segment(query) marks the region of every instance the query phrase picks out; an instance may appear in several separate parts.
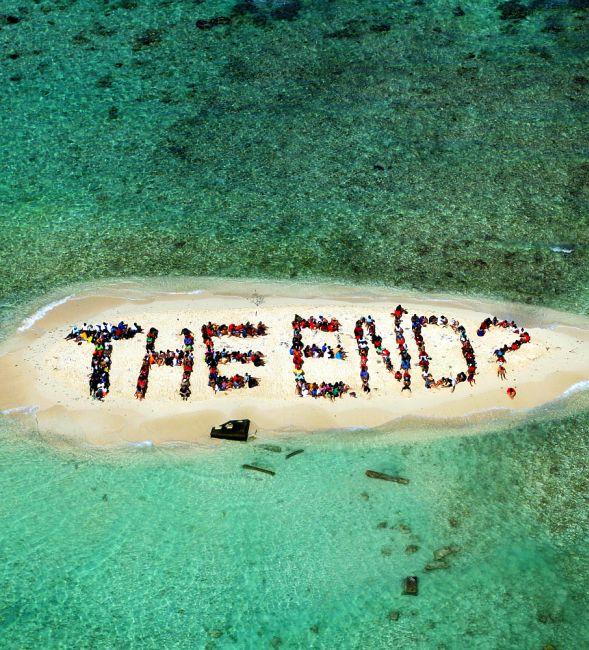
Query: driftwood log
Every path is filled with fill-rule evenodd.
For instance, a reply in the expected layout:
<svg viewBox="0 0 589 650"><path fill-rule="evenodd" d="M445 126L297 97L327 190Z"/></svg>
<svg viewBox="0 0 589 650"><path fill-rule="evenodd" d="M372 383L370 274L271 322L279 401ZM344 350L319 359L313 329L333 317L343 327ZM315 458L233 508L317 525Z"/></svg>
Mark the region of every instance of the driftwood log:
<svg viewBox="0 0 589 650"><path fill-rule="evenodd" d="M410 483L409 479L397 476L390 475L383 473L371 470L366 470L366 476L370 478L374 478L397 483L405 485Z"/></svg>
<svg viewBox="0 0 589 650"><path fill-rule="evenodd" d="M273 476L275 475L275 472L271 470L255 466L248 464L244 464L241 466L245 469L252 470L267 474Z"/></svg>
<svg viewBox="0 0 589 650"><path fill-rule="evenodd" d="M288 459L299 454L303 453L305 451L302 449L298 449L296 450L295 450L286 454L286 459Z"/></svg>

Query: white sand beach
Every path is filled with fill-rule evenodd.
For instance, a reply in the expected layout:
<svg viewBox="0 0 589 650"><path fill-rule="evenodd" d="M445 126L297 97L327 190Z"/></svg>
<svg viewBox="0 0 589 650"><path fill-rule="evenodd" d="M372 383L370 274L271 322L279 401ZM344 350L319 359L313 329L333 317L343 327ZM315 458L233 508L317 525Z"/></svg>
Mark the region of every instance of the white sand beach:
<svg viewBox="0 0 589 650"><path fill-rule="evenodd" d="M88 444L108 445L149 440L155 443L175 441L191 442L208 440L211 426L233 418L250 418L255 429L282 432L376 427L404 417L447 419L509 411L521 412L556 399L574 385L589 379L589 319L548 310L533 310L524 306L439 296L423 296L370 287L207 280L194 280L194 289L178 292L149 290L144 283L117 283L83 290L29 316L0 347L0 410L18 417L34 406L40 432L56 431ZM189 328L196 336L190 400L182 401L178 392L182 371L180 367L153 367L146 399L138 402L133 395L145 350L145 334L113 344L110 393L102 403L89 397L88 382L93 345L64 340L72 325L122 321L158 328L157 350L175 349L181 346L181 328ZM477 357L476 385L459 384L453 392L448 388L426 389L417 364L417 348L412 336L410 317L412 313L452 317L465 326ZM260 380L259 387L216 393L207 385L208 375L200 327L210 321L217 323L265 322L269 334L249 340L227 337L216 340L216 347L231 350L260 350L266 356L264 367L230 363L222 372L249 372ZM303 342L336 345L338 338L347 354L347 359L305 359L306 381L345 381L357 393L332 400L296 396L291 354L293 315L336 317L342 325L339 334L303 330ZM398 364L391 313L399 302L410 312L402 322L413 361L411 392L403 392L372 347L369 352L370 394L361 391L359 359L353 332L356 319L371 314L397 368ZM450 327L424 327L433 376L454 376L465 368L458 338ZM497 377L494 349L517 338L509 330L493 329L482 338L475 334L483 318L513 319L530 333L532 341L507 356L505 381ZM510 399L505 390L510 386L517 390L516 399ZM253 293L263 299L254 304Z"/></svg>

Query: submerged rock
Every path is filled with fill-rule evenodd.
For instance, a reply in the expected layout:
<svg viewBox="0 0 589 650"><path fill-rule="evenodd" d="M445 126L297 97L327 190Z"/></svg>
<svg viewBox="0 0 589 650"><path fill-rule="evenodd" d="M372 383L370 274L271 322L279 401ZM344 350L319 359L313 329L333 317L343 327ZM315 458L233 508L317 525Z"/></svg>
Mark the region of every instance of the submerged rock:
<svg viewBox="0 0 589 650"><path fill-rule="evenodd" d="M302 4L301 0L280 0L274 3L270 13L271 17L275 20L285 20L292 21L297 17L302 8Z"/></svg>
<svg viewBox="0 0 589 650"><path fill-rule="evenodd" d="M424 567L425 571L432 571L441 569L445 569L449 568L449 564L443 560L438 560L431 562L427 563Z"/></svg>
<svg viewBox="0 0 589 650"><path fill-rule="evenodd" d="M396 610L391 610L393 611L390 611L388 616L389 620L393 621L397 621L399 619L400 613L400 612Z"/></svg>
<svg viewBox="0 0 589 650"><path fill-rule="evenodd" d="M409 545L405 547L405 553L408 555L416 553L419 549L419 546L417 545Z"/></svg>
<svg viewBox="0 0 589 650"><path fill-rule="evenodd" d="M136 51L159 44L162 40L162 36L160 30L156 29L147 29L135 37L132 49Z"/></svg>
<svg viewBox="0 0 589 650"><path fill-rule="evenodd" d="M532 13L531 9L517 0L508 0L497 5L497 9L500 10L500 20L520 21L526 18Z"/></svg>
<svg viewBox="0 0 589 650"><path fill-rule="evenodd" d="M459 547L453 546L446 546L435 550L433 553L434 560L441 560L450 555L459 552Z"/></svg>
<svg viewBox="0 0 589 650"><path fill-rule="evenodd" d="M277 453L281 453L283 449L279 446L270 444L264 444L259 446L265 450Z"/></svg>
<svg viewBox="0 0 589 650"><path fill-rule="evenodd" d="M11 14L2 14L4 15L0 15L0 24L10 25L14 25L20 23L22 19L18 16Z"/></svg>

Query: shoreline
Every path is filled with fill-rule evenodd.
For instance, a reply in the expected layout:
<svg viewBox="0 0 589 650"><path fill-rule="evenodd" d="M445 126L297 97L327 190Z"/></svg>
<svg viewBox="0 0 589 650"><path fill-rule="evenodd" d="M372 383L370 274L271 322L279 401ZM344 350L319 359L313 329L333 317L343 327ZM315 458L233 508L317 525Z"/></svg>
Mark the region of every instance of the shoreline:
<svg viewBox="0 0 589 650"><path fill-rule="evenodd" d="M440 424L457 418L505 420L557 400L577 385L589 380L589 319L542 308L452 296L428 296L367 286L240 281L192 278L170 283L123 281L83 287L31 313L0 346L0 411L36 406L39 430L93 445L196 442L216 446L209 438L210 427L232 418L249 417L252 427L288 439L289 432L324 432L357 428L361 431L378 429L411 417ZM413 369L412 394L401 395L398 383L388 374L372 348L368 354L373 390L368 396L360 391L358 356L352 331L355 319L372 312L386 345L395 350L391 312L398 303L419 314L445 314L465 324L480 363L476 386L459 385L453 394L447 389L425 390L417 365ZM112 390L103 403L89 399L86 385L92 347L63 341L71 325L85 322L120 321L141 323L146 330L156 323L160 328L161 349L175 345L179 328L189 324L196 334L193 396L184 403L175 393L179 380L177 370L168 368L153 370L153 385L143 403L133 399L131 384L139 369L145 337L117 343L113 353ZM340 340L348 355L345 362L314 358L304 365L315 380L334 377L350 383L358 396L334 400L295 397L289 346L292 335L290 321L295 314L336 316L342 323ZM259 349L268 357L265 367L255 369L262 381L259 387L214 394L208 386L199 325L209 321L220 322L264 321L269 327L268 337L233 341L227 336L217 343L235 350ZM476 327L486 316L514 319L533 335L531 343L507 358L508 382L500 382L489 354L507 332L490 332L488 336L476 337ZM457 371L462 362L448 332L430 326L426 335L436 374ZM308 343L332 342L333 334L304 332ZM519 394L512 402L505 394L505 388L513 383ZM407 341L412 355L417 360L415 341ZM264 299L258 306L251 301L253 292ZM393 350L392 362L398 366L398 359ZM403 325L410 335L410 321ZM28 417L13 411L12 417Z"/></svg>

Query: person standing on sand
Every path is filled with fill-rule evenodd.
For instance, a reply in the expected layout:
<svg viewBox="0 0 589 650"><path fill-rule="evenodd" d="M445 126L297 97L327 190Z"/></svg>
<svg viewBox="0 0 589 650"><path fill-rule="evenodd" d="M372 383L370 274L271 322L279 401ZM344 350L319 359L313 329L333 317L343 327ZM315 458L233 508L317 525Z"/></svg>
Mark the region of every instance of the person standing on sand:
<svg viewBox="0 0 589 650"><path fill-rule="evenodd" d="M506 377L506 370L503 364L499 364L497 368L497 374L503 381Z"/></svg>

